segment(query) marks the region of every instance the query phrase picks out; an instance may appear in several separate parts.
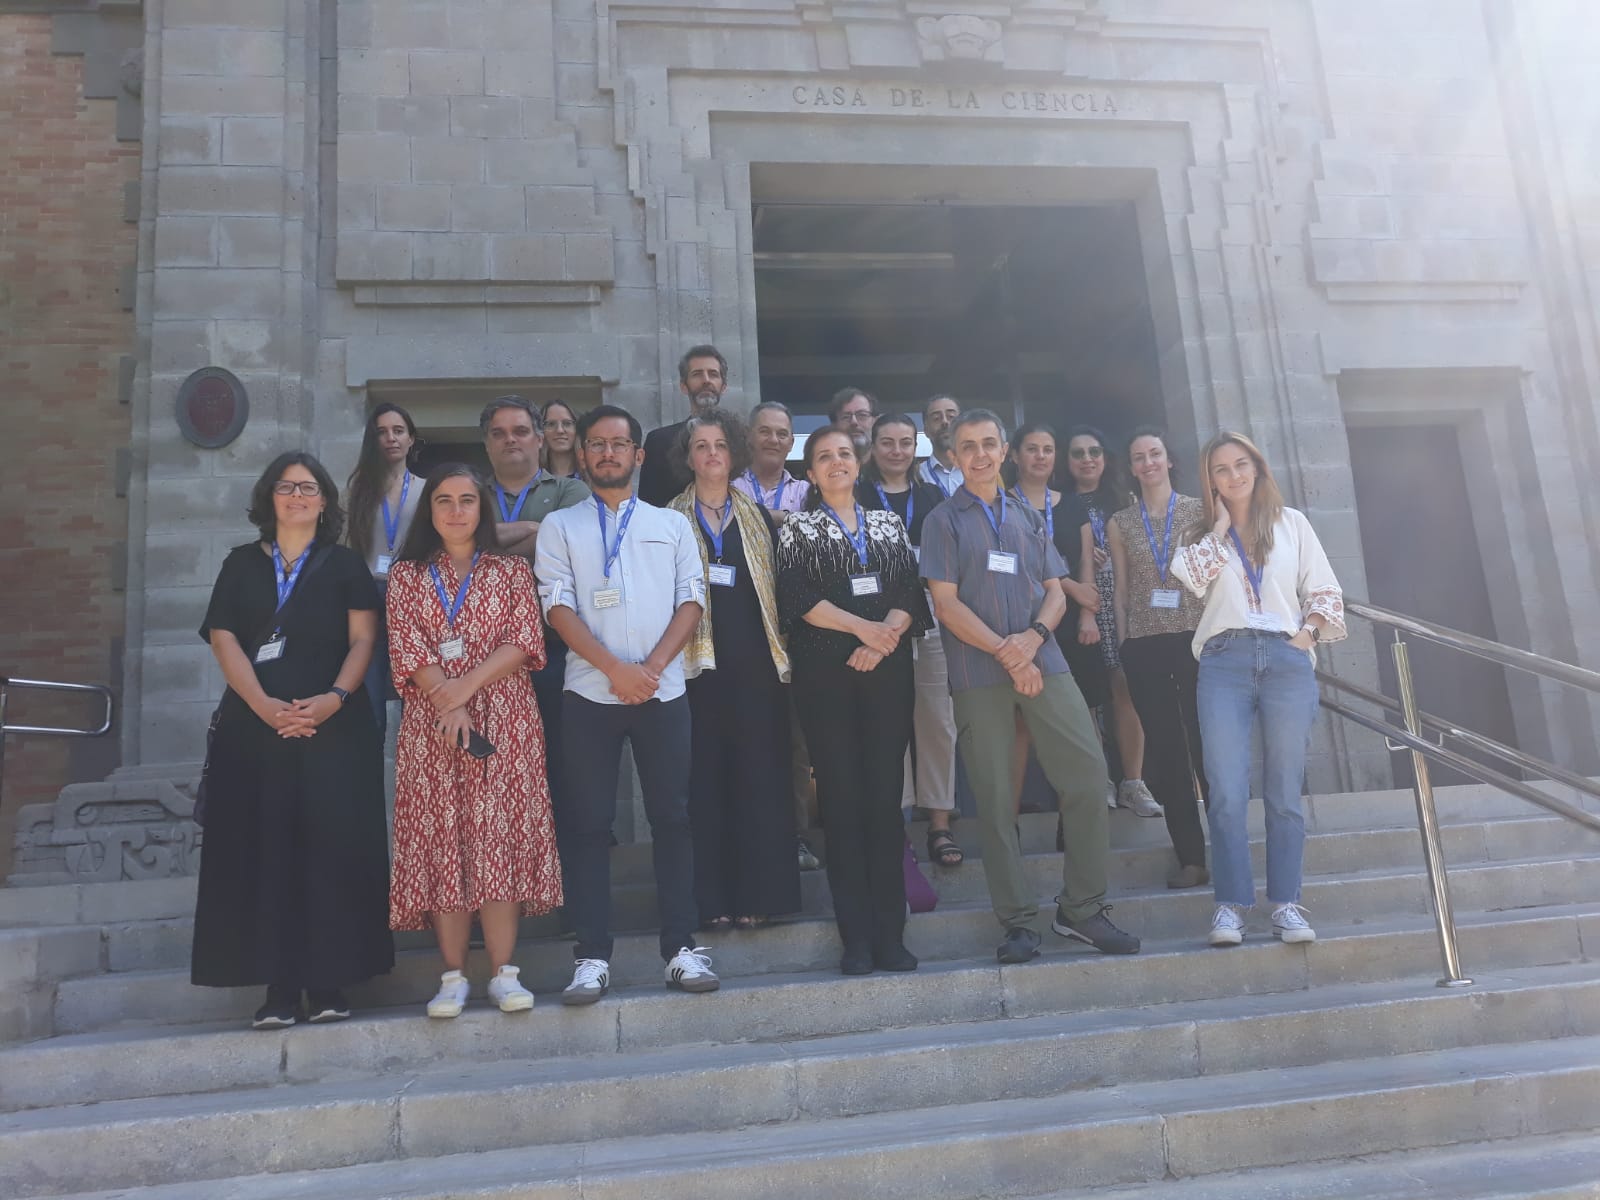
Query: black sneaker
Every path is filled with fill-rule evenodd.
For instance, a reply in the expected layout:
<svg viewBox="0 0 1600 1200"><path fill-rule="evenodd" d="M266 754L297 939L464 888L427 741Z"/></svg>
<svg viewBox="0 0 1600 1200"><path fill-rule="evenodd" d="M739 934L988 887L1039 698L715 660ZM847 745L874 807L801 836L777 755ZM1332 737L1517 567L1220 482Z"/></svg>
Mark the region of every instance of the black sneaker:
<svg viewBox="0 0 1600 1200"><path fill-rule="evenodd" d="M1008 930L1004 941L997 950L997 958L1001 963L1014 964L1028 962L1040 954L1041 937L1032 929L1019 925Z"/></svg>
<svg viewBox="0 0 1600 1200"><path fill-rule="evenodd" d="M874 966L874 957L869 947L864 945L846 946L840 960L840 972L845 975L866 975L872 973Z"/></svg>
<svg viewBox="0 0 1600 1200"><path fill-rule="evenodd" d="M897 942L891 946L873 949L870 960L877 969L895 972L904 972L915 971L919 964L918 959L901 943Z"/></svg>
<svg viewBox="0 0 1600 1200"><path fill-rule="evenodd" d="M1106 916L1112 906L1104 905L1091 917L1075 922L1068 919L1059 903L1051 928L1059 935L1083 942L1106 954L1137 954L1142 946L1139 938L1117 928Z"/></svg>
<svg viewBox="0 0 1600 1200"><path fill-rule="evenodd" d="M255 1013L252 1023L254 1029L280 1029L294 1026L299 1018L299 990L269 986L266 995L266 1002Z"/></svg>
<svg viewBox="0 0 1600 1200"><path fill-rule="evenodd" d="M336 989L314 990L307 989L307 1018L310 1023L330 1023L350 1018L350 1006L342 991Z"/></svg>

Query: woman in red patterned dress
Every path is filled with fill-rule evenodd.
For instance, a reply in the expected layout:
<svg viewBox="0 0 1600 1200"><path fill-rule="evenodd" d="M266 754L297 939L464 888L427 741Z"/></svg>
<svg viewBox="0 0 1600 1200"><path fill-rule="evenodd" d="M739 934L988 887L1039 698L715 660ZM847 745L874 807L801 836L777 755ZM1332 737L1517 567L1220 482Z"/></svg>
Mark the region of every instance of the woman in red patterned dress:
<svg viewBox="0 0 1600 1200"><path fill-rule="evenodd" d="M387 616L394 684L406 702L398 739L390 925L394 930L434 929L446 970L427 1014L451 1018L462 1012L470 991L464 972L473 913L477 913L494 972L488 997L505 1012L528 1010L534 1002L511 963L520 915L540 915L562 904L561 879L546 771L544 737L527 672L545 664L542 622L533 576L523 557L498 554L489 490L468 466L445 463L429 475L419 501L417 518L390 573Z"/></svg>

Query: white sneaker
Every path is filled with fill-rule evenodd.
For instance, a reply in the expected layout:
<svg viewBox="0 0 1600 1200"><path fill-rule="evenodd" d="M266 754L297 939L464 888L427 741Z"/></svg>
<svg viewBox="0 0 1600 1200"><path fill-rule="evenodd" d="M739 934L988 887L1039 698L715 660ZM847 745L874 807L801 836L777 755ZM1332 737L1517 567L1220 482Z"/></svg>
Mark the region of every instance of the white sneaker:
<svg viewBox="0 0 1600 1200"><path fill-rule="evenodd" d="M501 967L488 985L488 997L505 1013L517 1012L530 1010L534 1005L534 995L519 983L519 968L509 965Z"/></svg>
<svg viewBox="0 0 1600 1200"><path fill-rule="evenodd" d="M1291 944L1315 942L1316 938L1315 931L1304 918L1305 910L1295 902L1277 906L1273 911L1271 919L1275 935L1283 942Z"/></svg>
<svg viewBox="0 0 1600 1200"><path fill-rule="evenodd" d="M569 1006L591 1004L597 1001L609 990L609 965L606 960L594 959L580 959L575 961L573 980L562 993L562 1003Z"/></svg>
<svg viewBox="0 0 1600 1200"><path fill-rule="evenodd" d="M1123 780L1118 790L1118 805L1131 811L1138 816L1147 818L1164 816L1164 811L1142 779Z"/></svg>
<svg viewBox="0 0 1600 1200"><path fill-rule="evenodd" d="M470 984L461 972L452 970L442 974L440 989L436 995L427 1005L427 1015L432 1018L455 1018L463 1011L470 994Z"/></svg>
<svg viewBox="0 0 1600 1200"><path fill-rule="evenodd" d="M1217 905L1208 939L1211 946L1232 946L1241 944L1245 934L1244 909L1239 906L1225 903Z"/></svg>
<svg viewBox="0 0 1600 1200"><path fill-rule="evenodd" d="M711 968L711 959L706 947L684 947L666 964L665 973L667 986L694 993L710 992L719 989L720 981Z"/></svg>

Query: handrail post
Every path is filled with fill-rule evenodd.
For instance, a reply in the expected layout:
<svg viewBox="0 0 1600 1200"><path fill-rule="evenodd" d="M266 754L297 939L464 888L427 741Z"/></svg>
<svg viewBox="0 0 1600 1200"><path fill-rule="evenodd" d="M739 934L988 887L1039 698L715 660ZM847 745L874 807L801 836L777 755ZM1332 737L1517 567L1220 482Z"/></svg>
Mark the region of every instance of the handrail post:
<svg viewBox="0 0 1600 1200"><path fill-rule="evenodd" d="M1462 974L1452 905L1427 759L1413 748L1410 752L1414 776L1414 794L1426 868L1445 974L1438 982L1439 987L1466 987L1474 982ZM1414 690L1407 646L1397 630L1392 651L1396 671L1400 703L1406 729L1415 737L1423 736Z"/></svg>

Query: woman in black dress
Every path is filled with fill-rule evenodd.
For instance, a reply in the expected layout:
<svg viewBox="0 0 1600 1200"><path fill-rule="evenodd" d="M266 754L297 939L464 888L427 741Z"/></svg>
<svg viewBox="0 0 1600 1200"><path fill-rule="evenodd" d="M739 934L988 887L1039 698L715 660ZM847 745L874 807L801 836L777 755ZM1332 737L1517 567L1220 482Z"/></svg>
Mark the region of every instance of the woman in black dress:
<svg viewBox="0 0 1600 1200"><path fill-rule="evenodd" d="M690 790L697 903L704 926L714 930L759 928L772 916L799 910L800 895L790 783L789 660L779 631L776 592L774 525L762 507L729 484L745 469L749 443L744 423L731 413L716 410L687 422L676 449L693 480L668 506L686 515L696 530L708 585L705 612L684 654L692 723L692 764Z"/></svg>
<svg viewBox="0 0 1600 1200"><path fill-rule="evenodd" d="M249 517L262 536L231 551L219 573L200 635L210 643L227 683L208 757L205 836L194 929L191 982L204 987L267 986L266 1001L252 1022L258 1029L293 1025L301 1014L301 990L313 1023L349 1016L343 987L388 971L395 960L388 925L388 857L381 760L375 719L362 687L376 635L377 590L361 556L338 543L344 520L335 484L311 455L292 451L274 460L254 486Z"/></svg>
<svg viewBox="0 0 1600 1200"><path fill-rule="evenodd" d="M932 627L916 559L900 518L891 512L864 511L854 498L859 468L850 434L824 427L808 438L803 462L813 487L806 509L785 521L779 539L779 617L788 634L797 705L816 775L819 805L827 838L827 873L843 949L841 972L864 975L874 969L914 971L918 960L904 947L905 897L902 857L904 830L900 806L904 756L912 734L913 680L910 640Z"/></svg>

